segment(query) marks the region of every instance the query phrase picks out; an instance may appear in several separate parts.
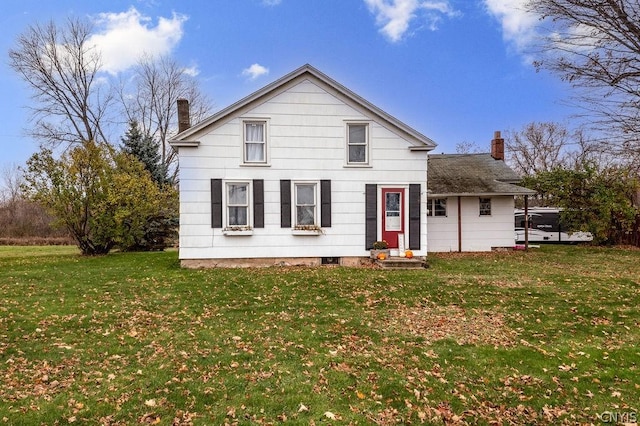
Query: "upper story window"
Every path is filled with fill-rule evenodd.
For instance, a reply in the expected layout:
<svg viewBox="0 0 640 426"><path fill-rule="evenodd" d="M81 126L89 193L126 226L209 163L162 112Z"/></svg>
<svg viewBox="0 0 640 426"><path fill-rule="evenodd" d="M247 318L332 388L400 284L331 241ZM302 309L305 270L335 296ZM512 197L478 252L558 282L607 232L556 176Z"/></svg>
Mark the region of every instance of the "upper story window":
<svg viewBox="0 0 640 426"><path fill-rule="evenodd" d="M295 226L313 226L318 224L317 215L317 183L294 183L295 203Z"/></svg>
<svg viewBox="0 0 640 426"><path fill-rule="evenodd" d="M479 212L480 216L489 216L492 214L491 211L491 198L480 198L479 201Z"/></svg>
<svg viewBox="0 0 640 426"><path fill-rule="evenodd" d="M244 155L244 163L261 163L263 164L267 162L267 150L266 121L244 121L244 141L243 145Z"/></svg>
<svg viewBox="0 0 640 426"><path fill-rule="evenodd" d="M369 161L369 147L368 138L369 140L368 124L364 123L347 123L347 163L357 165L367 165Z"/></svg>
<svg viewBox="0 0 640 426"><path fill-rule="evenodd" d="M446 203L447 202L446 198L442 198L438 199L430 199L428 202L428 216L432 216L441 217L447 216Z"/></svg>

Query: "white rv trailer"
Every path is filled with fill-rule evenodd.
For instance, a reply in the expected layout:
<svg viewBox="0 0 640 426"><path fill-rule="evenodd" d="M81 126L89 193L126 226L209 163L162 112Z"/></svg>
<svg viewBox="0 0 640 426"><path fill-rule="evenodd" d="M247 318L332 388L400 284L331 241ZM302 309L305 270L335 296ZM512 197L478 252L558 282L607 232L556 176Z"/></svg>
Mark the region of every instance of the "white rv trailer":
<svg viewBox="0 0 640 426"><path fill-rule="evenodd" d="M528 209L529 223L528 241L534 243L565 243L569 244L576 243L589 242L593 240L592 234L588 232L576 231L567 230L563 228L560 222L560 213L561 209L553 207L536 207ZM523 209L516 209L514 214L515 218L515 238L517 243L521 243L525 241L525 214Z"/></svg>

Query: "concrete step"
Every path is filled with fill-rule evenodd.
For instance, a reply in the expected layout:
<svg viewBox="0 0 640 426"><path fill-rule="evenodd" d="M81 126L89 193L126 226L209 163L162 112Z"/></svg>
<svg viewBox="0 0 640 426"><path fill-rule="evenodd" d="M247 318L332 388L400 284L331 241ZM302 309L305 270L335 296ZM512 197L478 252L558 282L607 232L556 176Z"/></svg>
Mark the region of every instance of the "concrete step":
<svg viewBox="0 0 640 426"><path fill-rule="evenodd" d="M384 260L376 260L376 264L385 269L420 269L428 267L427 263L423 259L415 258L410 259L401 257L390 257Z"/></svg>

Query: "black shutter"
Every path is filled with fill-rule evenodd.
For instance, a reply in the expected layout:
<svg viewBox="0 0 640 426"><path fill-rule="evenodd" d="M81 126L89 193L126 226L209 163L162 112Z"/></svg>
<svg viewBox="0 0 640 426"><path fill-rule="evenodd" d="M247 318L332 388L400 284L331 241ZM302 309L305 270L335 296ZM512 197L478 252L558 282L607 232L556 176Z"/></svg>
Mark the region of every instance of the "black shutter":
<svg viewBox="0 0 640 426"><path fill-rule="evenodd" d="M365 249L372 249L374 243L377 239L377 185L373 184L366 184L365 199Z"/></svg>
<svg viewBox="0 0 640 426"><path fill-rule="evenodd" d="M409 184L409 249L414 250L420 250L420 225L421 207L420 202L421 188L421 184Z"/></svg>
<svg viewBox="0 0 640 426"><path fill-rule="evenodd" d="M253 228L264 228L264 181L261 179L254 179L253 182Z"/></svg>
<svg viewBox="0 0 640 426"><path fill-rule="evenodd" d="M211 224L212 228L222 228L222 179L211 179Z"/></svg>
<svg viewBox="0 0 640 426"><path fill-rule="evenodd" d="M320 195L321 199L321 227L331 227L331 180L321 180L321 191Z"/></svg>
<svg viewBox="0 0 640 426"><path fill-rule="evenodd" d="M287 228L291 227L291 180L280 180L280 193L281 215L281 228Z"/></svg>

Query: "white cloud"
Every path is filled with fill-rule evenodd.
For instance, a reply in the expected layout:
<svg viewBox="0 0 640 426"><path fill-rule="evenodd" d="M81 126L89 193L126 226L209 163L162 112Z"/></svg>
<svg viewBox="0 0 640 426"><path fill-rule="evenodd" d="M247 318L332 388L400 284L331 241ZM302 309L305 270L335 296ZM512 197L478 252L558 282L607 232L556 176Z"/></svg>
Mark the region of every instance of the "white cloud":
<svg viewBox="0 0 640 426"><path fill-rule="evenodd" d="M380 27L380 32L384 34L390 41L397 42L401 40L409 30L411 22L421 14L431 30L435 30L439 21L445 16L451 17L459 14L451 6L448 0L364 0L372 14L375 14L377 23Z"/></svg>
<svg viewBox="0 0 640 426"><path fill-rule="evenodd" d="M276 6L280 4L282 0L262 0L262 4L266 6Z"/></svg>
<svg viewBox="0 0 640 426"><path fill-rule="evenodd" d="M507 42L512 43L518 52L523 53L527 48L533 44L537 36L537 28L539 24L539 17L525 10L525 4L530 0L483 0L488 12L499 21L502 27L503 37Z"/></svg>
<svg viewBox="0 0 640 426"><path fill-rule="evenodd" d="M184 68L183 71L186 75L193 77L195 77L199 75L200 71L197 66L192 66L190 67Z"/></svg>
<svg viewBox="0 0 640 426"><path fill-rule="evenodd" d="M151 18L144 16L133 7L127 11L120 13L101 13L96 17L95 22L97 30L88 41L88 45L95 45L101 53L104 69L109 73L114 74L123 71L136 64L142 55L159 56L170 53L183 36L183 25L188 18L184 15L174 13L171 18L158 17L157 26L152 26Z"/></svg>
<svg viewBox="0 0 640 426"><path fill-rule="evenodd" d="M250 80L254 80L263 75L267 75L269 73L269 69L257 63L252 64L249 68L247 68L242 71L242 75L249 77Z"/></svg>

